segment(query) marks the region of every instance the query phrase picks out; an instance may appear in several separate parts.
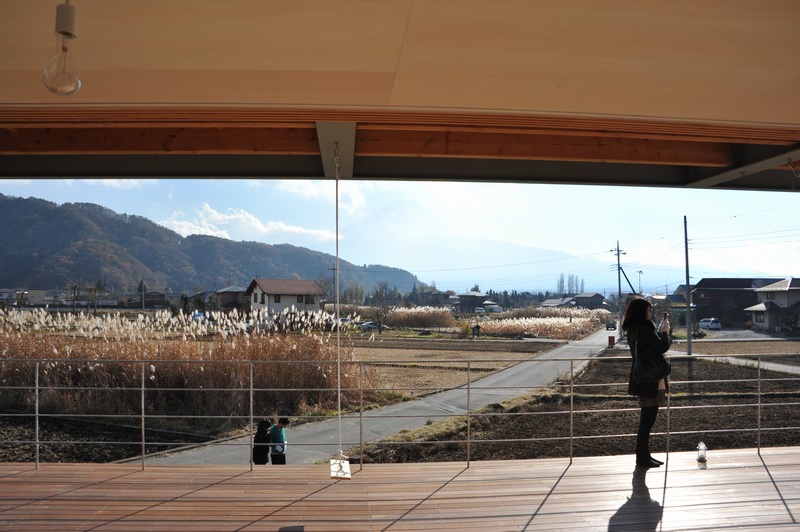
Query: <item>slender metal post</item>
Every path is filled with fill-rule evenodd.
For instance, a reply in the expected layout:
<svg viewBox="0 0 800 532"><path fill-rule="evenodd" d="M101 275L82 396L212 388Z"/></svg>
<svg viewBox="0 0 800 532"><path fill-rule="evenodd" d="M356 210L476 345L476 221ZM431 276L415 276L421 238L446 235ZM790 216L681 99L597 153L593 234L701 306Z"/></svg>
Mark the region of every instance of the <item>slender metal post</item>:
<svg viewBox="0 0 800 532"><path fill-rule="evenodd" d="M141 374L140 397L140 421L141 443L141 465L142 469L145 469L145 384L146 380L145 373L145 363L141 362Z"/></svg>
<svg viewBox="0 0 800 532"><path fill-rule="evenodd" d="M40 363L37 361L35 365L35 467L38 471L40 464L40 435L39 412L39 399L40 393L39 389L40 385L39 383Z"/></svg>
<svg viewBox="0 0 800 532"><path fill-rule="evenodd" d="M669 459L671 426L670 422L671 404L671 389L669 393L665 393L666 397L666 405L667 409L666 416L666 460L668 464ZM669 383L669 377L666 377L666 382L670 387L672 383ZM688 362L691 364L691 361Z"/></svg>
<svg viewBox="0 0 800 532"><path fill-rule="evenodd" d="M250 449L254 449L253 429L254 423L254 364L251 360L250 367L250 372L249 393L250 397L249 404L249 424L250 430L249 429ZM253 457L253 453L251 452L249 461L250 465L250 471L252 472L254 468Z"/></svg>
<svg viewBox="0 0 800 532"><path fill-rule="evenodd" d="M692 301L690 281L689 268L688 230L687 219L684 215L685 268L686 296L686 305L687 313L686 317L687 335L687 355L692 356L692 334L693 330L692 315Z"/></svg>
<svg viewBox="0 0 800 532"><path fill-rule="evenodd" d="M569 385L570 401L569 430L569 463L572 464L573 458L573 442L574 420L574 360L570 360L570 381Z"/></svg>
<svg viewBox="0 0 800 532"><path fill-rule="evenodd" d="M359 362L359 391L360 395L359 400L359 434L360 450L359 471L363 470L364 452L363 425L363 414L364 410L363 405L363 376L364 366L363 362Z"/></svg>
<svg viewBox="0 0 800 532"><path fill-rule="evenodd" d="M762 357L758 356L757 373L758 398L757 405L757 452L761 457L761 430L762 408L762 390L761 367L761 363Z"/></svg>
<svg viewBox="0 0 800 532"><path fill-rule="evenodd" d="M470 361L467 361L467 467L470 467L471 453L471 365Z"/></svg>

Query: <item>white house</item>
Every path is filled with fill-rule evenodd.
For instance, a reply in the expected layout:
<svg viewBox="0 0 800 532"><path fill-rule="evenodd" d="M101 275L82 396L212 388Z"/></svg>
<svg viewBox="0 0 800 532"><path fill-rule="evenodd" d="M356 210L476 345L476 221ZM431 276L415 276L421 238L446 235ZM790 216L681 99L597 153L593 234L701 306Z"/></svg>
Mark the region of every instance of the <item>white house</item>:
<svg viewBox="0 0 800 532"><path fill-rule="evenodd" d="M265 311L271 314L279 313L286 309L293 307L298 311L315 311L320 309L325 292L316 281L289 279L274 279L254 278L246 290L246 296L249 300L251 309Z"/></svg>
<svg viewBox="0 0 800 532"><path fill-rule="evenodd" d="M759 303L743 310L751 313L752 329L778 332L785 331L797 331L800 326L800 279L790 277L755 290Z"/></svg>
<svg viewBox="0 0 800 532"><path fill-rule="evenodd" d="M12 306L16 305L17 301L17 290L13 289L0 289L0 306L4 305L8 306Z"/></svg>

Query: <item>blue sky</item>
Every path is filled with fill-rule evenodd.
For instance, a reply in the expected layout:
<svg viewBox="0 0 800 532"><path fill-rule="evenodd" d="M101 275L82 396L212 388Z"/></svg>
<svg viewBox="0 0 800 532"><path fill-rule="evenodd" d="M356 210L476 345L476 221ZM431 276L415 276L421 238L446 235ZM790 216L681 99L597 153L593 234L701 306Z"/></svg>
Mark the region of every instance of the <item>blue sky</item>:
<svg viewBox="0 0 800 532"><path fill-rule="evenodd" d="M465 277L456 275L454 270L469 271L483 289L555 289L558 274L571 272L537 263L535 249L548 249L601 261L605 286L610 272L616 286L616 256L610 250L620 242L622 266L635 287L640 283L644 292L662 293L685 280L684 215L688 221L690 271L694 282L704 276L763 276L782 277L800 275L800 196L792 193L712 191L623 187L417 182L377 182L341 181L339 202L340 258L356 264L382 264L406 269L442 289L467 290ZM197 233L270 244L287 243L335 254L336 216L335 183L331 181L275 180L6 180L0 181L0 193L21 197L35 197L59 203L93 202L118 212L142 216L184 235ZM420 253L418 243L423 240L469 242L482 246L492 243L510 245L493 248L491 258L477 253L466 258L440 253ZM529 277L509 277L500 282L492 267L515 264L539 272ZM595 274L588 269L577 273L580 278ZM392 208L400 202L406 206L402 212Z"/></svg>

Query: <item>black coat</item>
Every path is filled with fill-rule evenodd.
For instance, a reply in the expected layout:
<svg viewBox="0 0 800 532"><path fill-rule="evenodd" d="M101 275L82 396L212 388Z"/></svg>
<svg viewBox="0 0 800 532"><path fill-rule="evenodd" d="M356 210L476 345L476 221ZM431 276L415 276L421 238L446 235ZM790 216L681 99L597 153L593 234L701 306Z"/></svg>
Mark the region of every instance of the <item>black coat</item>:
<svg viewBox="0 0 800 532"><path fill-rule="evenodd" d="M670 333L656 333L655 325L649 320L640 325L627 331L627 338L632 358L628 390L629 395L654 398L658 395L658 382L644 383L633 381L633 358L638 345L638 355L644 359L655 357L663 357L671 346L672 339ZM668 392L668 377L665 383Z"/></svg>
<svg viewBox="0 0 800 532"><path fill-rule="evenodd" d="M253 463L261 465L269 463L270 440L268 430L258 429L254 437L254 443L252 455Z"/></svg>

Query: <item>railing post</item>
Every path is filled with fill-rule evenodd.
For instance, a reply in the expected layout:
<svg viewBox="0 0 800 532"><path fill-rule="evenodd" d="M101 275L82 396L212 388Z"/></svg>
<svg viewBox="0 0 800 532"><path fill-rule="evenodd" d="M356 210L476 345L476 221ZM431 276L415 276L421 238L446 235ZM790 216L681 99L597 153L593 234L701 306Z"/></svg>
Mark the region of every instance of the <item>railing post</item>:
<svg viewBox="0 0 800 532"><path fill-rule="evenodd" d="M39 412L39 397L40 395L39 384L40 362L38 360L35 365L35 467L38 471L40 464L40 435Z"/></svg>
<svg viewBox="0 0 800 532"><path fill-rule="evenodd" d="M574 420L574 360L570 360L570 388L569 386L570 394L570 405L569 428L569 463L572 464L573 458L573 442Z"/></svg>
<svg viewBox="0 0 800 532"><path fill-rule="evenodd" d="M250 365L249 394L250 396L249 405L249 425L250 429L249 431L250 451L251 449L249 462L250 464L250 471L253 471L254 467L252 450L254 449L253 433L254 419L254 364L251 360Z"/></svg>
<svg viewBox="0 0 800 532"><path fill-rule="evenodd" d="M666 436L665 440L666 452L666 457L667 463L669 459L670 445L671 423L671 400L672 390L671 392L672 383L669 382L669 376L667 376L665 382L670 389L669 393L665 393L666 397ZM691 364L691 361L688 362ZM666 477L665 480L666 483Z"/></svg>
<svg viewBox="0 0 800 532"><path fill-rule="evenodd" d="M360 448L359 471L363 470L364 451L363 430L363 381L364 363L359 361L359 390L360 394L359 401L359 440Z"/></svg>
<svg viewBox="0 0 800 532"><path fill-rule="evenodd" d="M145 384L146 380L145 373L145 362L141 362L141 367L140 401L140 421L141 443L141 465L143 471L145 468Z"/></svg>
<svg viewBox="0 0 800 532"><path fill-rule="evenodd" d="M761 430L762 408L762 391L761 368L761 363L762 357L758 356L757 373L757 388L758 392L757 409L757 452L760 457L761 454Z"/></svg>
<svg viewBox="0 0 800 532"><path fill-rule="evenodd" d="M471 362L467 360L467 467L470 467L471 453Z"/></svg>

